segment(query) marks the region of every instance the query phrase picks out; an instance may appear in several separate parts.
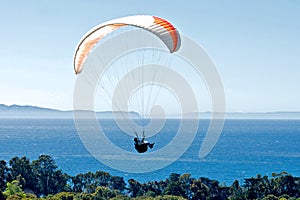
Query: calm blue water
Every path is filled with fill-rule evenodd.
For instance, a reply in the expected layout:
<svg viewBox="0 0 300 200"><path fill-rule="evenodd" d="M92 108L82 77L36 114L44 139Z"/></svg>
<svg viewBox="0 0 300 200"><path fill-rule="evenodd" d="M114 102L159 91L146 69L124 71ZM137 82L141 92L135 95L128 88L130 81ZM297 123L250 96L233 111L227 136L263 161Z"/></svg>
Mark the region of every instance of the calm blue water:
<svg viewBox="0 0 300 200"><path fill-rule="evenodd" d="M55 160L57 165L65 172L72 175L89 171L103 170L109 172L111 175L122 176L127 180L133 178L142 182L165 179L173 172L180 173L190 173L193 177L197 178L201 176L219 180L220 182L229 185L236 179L241 181L246 177L256 176L256 174L269 175L273 172L279 172L286 171L296 176L300 176L300 120L226 120L224 128L221 137L214 149L203 161L198 158L199 148L208 125L208 120L201 120L197 135L191 147L182 155L180 159L167 167L150 173L141 174L121 172L110 168L104 165L90 155L81 142L77 133L72 119L57 120L53 119L0 119L0 159L8 160L15 156L26 156L32 160L37 159L40 154L47 154L52 156ZM109 138L121 148L133 151L132 138L122 133L111 120L105 120L100 122L105 130L110 132ZM159 134L149 139L156 142L156 148L160 148L167 144L172 138L174 133L178 127L178 121L174 120L169 120L163 130L164 134Z"/></svg>

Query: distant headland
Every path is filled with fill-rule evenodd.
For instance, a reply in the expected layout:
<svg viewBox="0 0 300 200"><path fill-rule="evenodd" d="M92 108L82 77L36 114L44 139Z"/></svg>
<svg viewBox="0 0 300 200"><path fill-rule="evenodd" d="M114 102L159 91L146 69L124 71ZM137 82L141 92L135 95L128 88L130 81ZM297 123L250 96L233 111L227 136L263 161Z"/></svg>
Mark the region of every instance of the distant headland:
<svg viewBox="0 0 300 200"><path fill-rule="evenodd" d="M65 111L56 109L39 107L30 105L10 105L0 104L0 118L61 118L73 118L73 111L69 110ZM225 115L225 119L296 119L300 119L300 111L291 112L287 111L276 111L274 112L227 112ZM124 113L128 114L133 119L140 119L141 117L139 113L132 111L128 112L124 112L118 111L120 112L104 111L95 112L95 113L98 118L109 119L116 117L123 117ZM212 112L201 112L197 113L190 113L186 114L187 118L191 118L210 119L212 115ZM181 115L171 115L167 118L175 119L181 118ZM95 111L79 111L82 112L93 112ZM218 118L218 112L215 116Z"/></svg>

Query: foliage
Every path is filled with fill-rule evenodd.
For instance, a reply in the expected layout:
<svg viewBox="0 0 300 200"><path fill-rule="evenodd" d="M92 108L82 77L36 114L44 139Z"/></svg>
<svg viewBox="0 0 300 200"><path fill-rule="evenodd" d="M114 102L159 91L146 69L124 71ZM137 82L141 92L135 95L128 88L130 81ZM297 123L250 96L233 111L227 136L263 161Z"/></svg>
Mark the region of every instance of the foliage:
<svg viewBox="0 0 300 200"><path fill-rule="evenodd" d="M131 199L142 200L180 200L184 199L201 200L227 199L232 200L257 199L266 200L293 200L300 199L300 177L295 177L285 172L277 173L273 173L271 178L259 175L244 180L244 184L240 185L239 181L234 181L231 186L220 185L218 181L207 178L201 177L197 179L192 177L191 174L183 174L171 173L166 180L154 181L143 183L133 179L129 179L126 184L123 177L113 176L108 173L103 171L89 172L72 176L65 174L58 167L50 156L46 155L41 155L38 159L31 162L25 157L15 157L10 160L8 166L6 161L0 160L0 200L5 199L23 199L64 200L104 200L108 199L119 200L127 200Z"/></svg>
<svg viewBox="0 0 300 200"><path fill-rule="evenodd" d="M22 185L22 188L26 188L28 190L34 191L36 188L37 179L36 174L34 174L30 161L25 156L21 158L17 157L12 158L9 162L10 166L11 166L10 171L11 179L14 180L19 180L21 185Z"/></svg>
<svg viewBox="0 0 300 200"><path fill-rule="evenodd" d="M20 188L20 184L19 181L15 180L11 182L9 182L5 185L7 185L5 191L4 190L3 194L6 198L10 196L16 196L16 198L22 198L26 196L21 187Z"/></svg>
<svg viewBox="0 0 300 200"><path fill-rule="evenodd" d="M46 197L46 199L57 200L73 200L75 195L74 193L65 192L61 192L59 193L58 193L54 195L50 195Z"/></svg>
<svg viewBox="0 0 300 200"><path fill-rule="evenodd" d="M0 191L3 191L5 189L6 185L6 183L11 181L12 180L11 177L10 172L9 174L9 169L7 165L6 161L2 160L0 160Z"/></svg>
<svg viewBox="0 0 300 200"><path fill-rule="evenodd" d="M0 191L0 200L4 200L5 198L1 190Z"/></svg>
<svg viewBox="0 0 300 200"><path fill-rule="evenodd" d="M37 183L36 190L37 194L44 194L42 195L54 194L58 193L64 190L64 188L68 179L68 175L62 173L62 171L57 169L58 168L55 163L53 159L50 156L46 155L41 155L38 160L33 161L32 164L32 169L34 173L34 174L37 178Z"/></svg>
<svg viewBox="0 0 300 200"><path fill-rule="evenodd" d="M185 198L179 196L165 195L163 196L159 196L153 199L156 200L185 200Z"/></svg>

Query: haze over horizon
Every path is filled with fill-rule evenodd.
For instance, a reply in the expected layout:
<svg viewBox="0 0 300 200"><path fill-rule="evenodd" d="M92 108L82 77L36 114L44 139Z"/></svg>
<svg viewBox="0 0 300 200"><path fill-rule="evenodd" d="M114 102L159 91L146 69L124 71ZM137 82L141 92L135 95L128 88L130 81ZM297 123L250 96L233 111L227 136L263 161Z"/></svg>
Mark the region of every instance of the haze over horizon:
<svg viewBox="0 0 300 200"><path fill-rule="evenodd" d="M73 90L76 79L72 65L74 50L79 40L89 29L98 24L111 19L132 15L141 14L155 15L167 19L176 25L180 32L190 37L205 49L214 62L221 76L225 89L227 112L266 112L287 111L291 112L300 111L300 95L299 91L300 81L300 36L299 12L300 2L290 1L286 2L262 1L237 1L225 2L211 1L207 2L203 1L182 2L176 0L171 2L145 2L135 1L129 4L125 1L117 0L102 2L93 1L89 3L81 1L69 2L62 2L57 0L41 2L30 0L25 2L19 1L3 2L0 9L1 24L2 30L0 35L2 47L0 51L1 72L0 77L0 104L13 105L30 105L62 110L72 110L73 100ZM200 108L201 111L209 111L209 103ZM105 104L102 110L107 110Z"/></svg>
<svg viewBox="0 0 300 200"><path fill-rule="evenodd" d="M38 110L53 111L67 112L71 112L73 111L72 109L68 110L57 109L48 107L42 107L31 105L23 105L11 104L13 105L0 104L0 112L3 111L3 108L8 110L12 110L12 112L15 108L20 109L20 108L25 110L28 109ZM277 114L284 113L299 113L300 115L300 111L280 111L262 112L228 112L228 111L225 113L234 114L260 114L275 113L279 113ZM131 112L139 114L141 114L135 111L119 111L101 110L94 110L92 111L99 112L104 112L102 113L109 112ZM211 111L201 111L198 113L211 113Z"/></svg>

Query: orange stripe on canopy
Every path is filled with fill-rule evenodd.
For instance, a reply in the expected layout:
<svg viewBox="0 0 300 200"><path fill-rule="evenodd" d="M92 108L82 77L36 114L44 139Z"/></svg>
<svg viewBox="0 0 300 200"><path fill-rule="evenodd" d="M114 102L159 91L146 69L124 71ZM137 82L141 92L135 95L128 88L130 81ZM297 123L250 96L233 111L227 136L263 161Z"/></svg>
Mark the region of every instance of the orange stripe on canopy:
<svg viewBox="0 0 300 200"><path fill-rule="evenodd" d="M76 58L78 52L80 51L80 53L77 61L74 60L75 66L75 73L77 74L81 72L83 64L87 58L88 56L88 55L95 45L105 36L109 33L123 26L125 26L128 24L113 24L105 26L110 28L104 32L98 31L104 27L101 27L95 30L88 35L83 39L76 52L74 59ZM95 35L96 36L92 39L88 39L91 35Z"/></svg>
<svg viewBox="0 0 300 200"><path fill-rule="evenodd" d="M152 17L155 19L154 23L159 25L163 27L168 31L171 36L173 40L173 51L175 51L177 47L178 43L178 37L177 32L174 26L170 23L164 19L154 16Z"/></svg>

